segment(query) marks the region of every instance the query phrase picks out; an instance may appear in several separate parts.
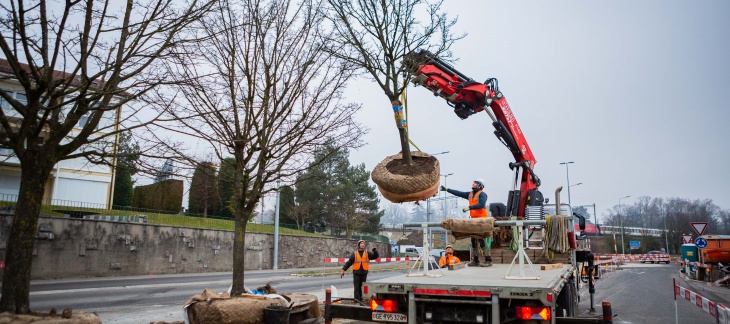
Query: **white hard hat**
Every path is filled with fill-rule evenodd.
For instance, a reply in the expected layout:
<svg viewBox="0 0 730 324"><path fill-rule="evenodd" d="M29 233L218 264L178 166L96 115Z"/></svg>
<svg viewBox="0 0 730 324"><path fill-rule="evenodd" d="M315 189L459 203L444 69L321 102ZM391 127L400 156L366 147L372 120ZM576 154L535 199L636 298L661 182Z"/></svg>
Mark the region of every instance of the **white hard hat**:
<svg viewBox="0 0 730 324"><path fill-rule="evenodd" d="M484 180L482 178L478 178L475 180L473 181L480 183L478 184L484 185Z"/></svg>

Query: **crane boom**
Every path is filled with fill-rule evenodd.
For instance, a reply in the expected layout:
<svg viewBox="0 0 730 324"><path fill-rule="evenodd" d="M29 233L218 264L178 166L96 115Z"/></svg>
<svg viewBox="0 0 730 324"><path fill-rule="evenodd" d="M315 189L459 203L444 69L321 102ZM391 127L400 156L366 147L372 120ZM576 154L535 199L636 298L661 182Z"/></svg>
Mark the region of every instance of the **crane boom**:
<svg viewBox="0 0 730 324"><path fill-rule="evenodd" d="M525 209L528 205L542 205L542 196L537 189L540 185L540 179L535 175L533 168L537 162L510 107L498 86L497 78L490 78L482 83L473 80L425 49L405 55L403 63L404 69L413 75L412 82L428 89L436 96L442 97L451 106L458 117L465 119L478 112L485 111L492 120L492 124L495 129L494 133L513 155L516 162L509 162L509 169L522 168L519 190L511 191L507 206L507 215L519 216L524 217Z"/></svg>

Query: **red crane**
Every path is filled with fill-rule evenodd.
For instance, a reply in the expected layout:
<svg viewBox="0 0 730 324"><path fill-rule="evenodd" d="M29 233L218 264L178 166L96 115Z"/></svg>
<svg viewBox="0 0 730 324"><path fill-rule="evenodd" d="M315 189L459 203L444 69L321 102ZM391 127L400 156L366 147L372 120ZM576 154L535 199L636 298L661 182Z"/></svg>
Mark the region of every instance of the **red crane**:
<svg viewBox="0 0 730 324"><path fill-rule="evenodd" d="M511 152L515 158L515 162L509 162L510 170L516 170L516 178L522 168L519 190L511 190L508 199L506 215L525 217L525 207L542 205L543 199L542 195L537 189L540 185L540 180L535 174L533 170L536 160L510 107L498 86L497 78L490 78L482 83L473 80L457 70L428 51L422 50L405 55L403 63L404 69L413 75L412 83L423 86L447 101L447 103L462 120L478 112L485 111L493 121L494 133Z"/></svg>

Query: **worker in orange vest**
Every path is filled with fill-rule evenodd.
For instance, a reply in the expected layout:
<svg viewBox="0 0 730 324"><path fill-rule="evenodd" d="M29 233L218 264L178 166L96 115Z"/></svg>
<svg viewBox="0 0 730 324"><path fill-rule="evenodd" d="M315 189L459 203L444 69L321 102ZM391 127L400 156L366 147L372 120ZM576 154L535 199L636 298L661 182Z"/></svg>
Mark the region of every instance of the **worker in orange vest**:
<svg viewBox="0 0 730 324"><path fill-rule="evenodd" d="M454 250L452 246L448 244L445 248L445 255L442 256L439 261L439 267L442 268L448 267L448 265L452 265L455 264L460 263L460 259L457 257L453 255Z"/></svg>
<svg viewBox="0 0 730 324"><path fill-rule="evenodd" d="M341 279L344 275L345 271L349 269L351 265L353 269L354 299L362 302L362 283L366 281L369 270L369 265L370 261L379 258L379 254L376 248L373 248L371 252L366 251L365 246L365 240L359 240L358 243L357 248L343 267L341 271Z"/></svg>
<svg viewBox="0 0 730 324"><path fill-rule="evenodd" d="M487 209L487 194L483 191L484 187L484 181L480 177L473 182L471 192L465 192L449 189L443 186L440 187L441 191L446 191L453 195L467 199L469 202L469 206L461 210L464 212L470 211L470 218L478 218L489 217ZM487 267L492 266L492 260L490 250L491 246L487 245L484 238L471 238L471 252L473 261L467 264L470 266L478 266ZM490 244L492 238L488 238Z"/></svg>

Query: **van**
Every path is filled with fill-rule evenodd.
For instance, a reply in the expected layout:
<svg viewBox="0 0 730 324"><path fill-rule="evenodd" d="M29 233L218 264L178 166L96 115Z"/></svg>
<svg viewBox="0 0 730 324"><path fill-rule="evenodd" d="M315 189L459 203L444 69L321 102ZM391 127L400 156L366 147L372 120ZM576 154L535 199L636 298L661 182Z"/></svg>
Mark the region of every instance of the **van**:
<svg viewBox="0 0 730 324"><path fill-rule="evenodd" d="M407 247L404 253L406 257L418 257L421 253L423 249L422 247Z"/></svg>

